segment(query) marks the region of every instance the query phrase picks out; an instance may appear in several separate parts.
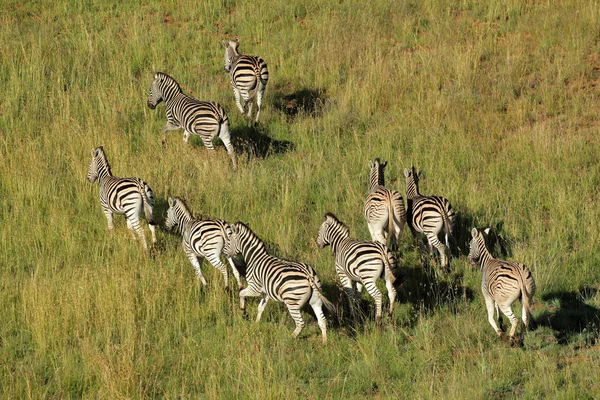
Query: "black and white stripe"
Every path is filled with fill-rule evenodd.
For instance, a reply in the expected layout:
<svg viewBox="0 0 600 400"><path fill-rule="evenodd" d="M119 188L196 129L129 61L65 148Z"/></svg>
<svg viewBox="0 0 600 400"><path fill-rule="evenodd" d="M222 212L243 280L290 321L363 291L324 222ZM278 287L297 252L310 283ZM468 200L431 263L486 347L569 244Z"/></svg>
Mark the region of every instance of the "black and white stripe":
<svg viewBox="0 0 600 400"><path fill-rule="evenodd" d="M406 221L406 213L402 197L399 192L385 188L384 168L387 166L387 162L381 163L379 158L369 162L370 170L370 179L369 194L365 202L364 209L364 215L368 225L372 240L377 241L383 244L388 244L386 240L384 232L387 227L387 238L390 248L394 249L396 248Z"/></svg>
<svg viewBox="0 0 600 400"><path fill-rule="evenodd" d="M232 227L233 232L230 245L230 256L242 254L247 265L246 277L247 287L239 292L240 306L246 317L245 298L261 296L256 321L259 321L269 299L276 300L285 304L296 325L293 336L297 337L305 325L301 315L301 308L308 301L315 313L322 333L323 343L327 341L326 328L326 321L322 309L323 303L331 312L335 312L335 308L322 294L320 281L313 268L306 264L285 260L269 255L263 242L250 228L241 222L237 222Z"/></svg>
<svg viewBox="0 0 600 400"><path fill-rule="evenodd" d="M205 145L209 150L214 151L213 140L216 135L222 140L232 161L234 170L238 169L234 149L231 143L229 121L225 111L218 103L199 100L184 94L178 82L170 76L161 72L156 72L150 91L148 102L148 107L153 110L161 101L165 101L167 121L162 130L164 146L166 138L166 131L184 129L184 142L188 142L190 134L199 135Z"/></svg>
<svg viewBox="0 0 600 400"><path fill-rule="evenodd" d="M153 218L153 210L154 202L153 193L149 186L142 180L138 178L121 178L113 176L103 148L99 147L92 149L92 158L87 176L89 182L98 182L100 202L103 211L108 221L108 229L112 231L113 227L113 214L124 214L126 218L128 227L134 239L137 240L134 230L138 234L146 251L147 247L144 231L140 225L139 216L143 210L152 234L152 242L156 244L155 222Z"/></svg>
<svg viewBox="0 0 600 400"><path fill-rule="evenodd" d="M447 270L449 265L445 250L444 244L438 239L438 235L441 230L444 230L446 246L449 248L449 238L452 234L453 224L455 217L455 212L447 199L439 196L423 196L419 193L418 180L422 173L421 169L418 173L413 166L410 170L404 168L404 173L406 180L407 214L407 223L415 238L417 233L423 233L427 237L429 248L429 252L433 254L433 246L439 251L442 267Z"/></svg>
<svg viewBox="0 0 600 400"><path fill-rule="evenodd" d="M354 297L353 282L357 282L357 291L361 292L364 285L368 292L374 298L376 306L376 320L380 323L382 311L382 294L375 284L378 278L384 278L390 302L389 314L392 314L396 293L393 283L395 282L396 260L394 256L387 246L378 242L363 241L350 238L348 228L331 213L327 213L319 231L317 239L317 245L320 249L330 244L335 258L335 267L344 289L349 297L352 312L354 316Z"/></svg>
<svg viewBox="0 0 600 400"><path fill-rule="evenodd" d="M529 269L524 264L494 259L486 247L484 235L488 233L489 229L482 233L473 227L471 233L472 237L468 259L471 264L479 263L482 271L482 282L481 286L486 305L489 322L499 336L503 333L500 311L511 321L511 327L509 335L512 342L520 321L514 315L512 311L512 305L518 298L522 302L522 317L523 323L526 329L533 320L530 305L536 289L533 277ZM494 309L498 322L497 326L494 316Z"/></svg>
<svg viewBox="0 0 600 400"><path fill-rule="evenodd" d="M222 273L225 281L225 287L228 288L228 274L226 266L221 262L220 255L225 254L229 252L230 237L232 233L230 225L226 222L222 220L200 220L194 219L184 200L178 197L168 199L169 208L167 212L166 227L170 231L173 227L178 226L183 238L183 248L194 268L198 277L204 286L208 285L201 271L201 266L204 258L208 259L209 262ZM226 257L232 268L238 287L242 287L240 276L231 258L232 257Z"/></svg>
<svg viewBox="0 0 600 400"><path fill-rule="evenodd" d="M224 66L225 71L230 74L231 84L235 97L237 106L242 114L246 113L246 117L250 120L252 117L252 105L255 100L257 107L255 122L257 122L259 117L263 96L268 80L268 70L266 62L260 57L244 55L238 54L239 39L227 41L222 43L225 47ZM245 102L242 104L241 99Z"/></svg>

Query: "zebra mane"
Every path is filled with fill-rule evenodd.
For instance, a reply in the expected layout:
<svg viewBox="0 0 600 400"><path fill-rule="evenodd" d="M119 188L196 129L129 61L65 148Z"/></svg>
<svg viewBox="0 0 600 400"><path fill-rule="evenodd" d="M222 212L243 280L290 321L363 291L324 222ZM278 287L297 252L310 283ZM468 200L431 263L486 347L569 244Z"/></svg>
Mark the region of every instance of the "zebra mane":
<svg viewBox="0 0 600 400"><path fill-rule="evenodd" d="M325 216L327 218L331 218L334 222L334 223L342 228L345 233L349 236L350 230L348 226L347 226L335 216L332 212L328 212Z"/></svg>
<svg viewBox="0 0 600 400"><path fill-rule="evenodd" d="M188 206L186 201L180 197L177 196L172 198L175 200L176 200L179 207L180 208L188 215L193 219L195 219L193 215L190 210L189 206Z"/></svg>
<svg viewBox="0 0 600 400"><path fill-rule="evenodd" d="M251 229L248 225L240 221L237 221L232 228L234 232L241 232L246 235L254 242L255 246L265 251L266 251L266 245Z"/></svg>
<svg viewBox="0 0 600 400"><path fill-rule="evenodd" d="M169 83L172 83L178 87L180 93L181 92L182 92L181 86L180 85L174 78L167 74L162 72L156 72L155 75L155 79L161 78L165 81Z"/></svg>
<svg viewBox="0 0 600 400"><path fill-rule="evenodd" d="M94 149L94 157L99 159L103 164L109 175L112 176L111 166L110 165L106 156L103 146L100 146Z"/></svg>

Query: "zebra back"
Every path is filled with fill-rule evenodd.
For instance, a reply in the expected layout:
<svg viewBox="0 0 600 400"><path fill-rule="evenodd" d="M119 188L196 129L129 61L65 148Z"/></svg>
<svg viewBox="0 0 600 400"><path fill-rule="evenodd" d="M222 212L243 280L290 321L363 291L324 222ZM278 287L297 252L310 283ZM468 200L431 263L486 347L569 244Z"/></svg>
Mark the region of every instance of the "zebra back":
<svg viewBox="0 0 600 400"><path fill-rule="evenodd" d="M238 50L239 46L239 38L226 42L222 42L225 48L224 69L227 73L230 73L232 84L241 89L248 91L255 90L257 83L259 81L266 86L268 79L268 68L266 63L261 57L244 55L239 54Z"/></svg>

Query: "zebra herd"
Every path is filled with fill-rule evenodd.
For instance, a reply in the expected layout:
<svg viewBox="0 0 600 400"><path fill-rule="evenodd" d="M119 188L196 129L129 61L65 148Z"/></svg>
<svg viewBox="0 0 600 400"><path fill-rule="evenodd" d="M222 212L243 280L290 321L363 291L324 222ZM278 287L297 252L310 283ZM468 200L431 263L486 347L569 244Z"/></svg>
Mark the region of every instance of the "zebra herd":
<svg viewBox="0 0 600 400"><path fill-rule="evenodd" d="M437 249L442 269L449 272L449 243L456 215L449 201L445 197L421 195L418 184L422 171L404 169L406 184L406 209L401 193L385 187L384 169L388 164L377 159L370 161L369 190L364 207L364 214L372 241L350 238L350 229L332 213L327 213L315 239L319 249L330 245L335 258L335 269L349 301L351 316L355 316L355 290L360 294L364 286L375 302L376 323L382 323L383 296L376 284L379 278L384 279L389 301L389 314L392 314L396 297L397 251L404 225L408 226L422 252L423 263L427 263L427 252L433 256L433 248ZM259 321L269 299L284 303L297 326L292 335L296 338L305 325L300 310L308 302L315 313L324 344L327 340L326 323L323 306L332 314L337 313L334 305L324 296L319 278L312 266L270 255L263 241L245 223L237 222L232 225L223 220L199 220L194 218L185 201L178 197L169 198L165 226L168 231L177 227L183 239L183 248L202 284L207 285L201 267L205 258L224 275L225 288L229 289L228 271L220 256L227 258L239 288L240 308L247 319L246 297L261 297L256 318ZM522 320L526 329L532 320L530 306L535 290L535 285L531 272L522 264L493 259L484 242L488 231L473 229L468 262L479 265L482 271L482 286L489 322L498 335L503 335L500 311L511 321L510 338L513 342L520 321L512 313L512 304L519 298L522 303ZM166 131L183 128L185 143L191 134L198 135L209 150L214 152L213 140L216 135L223 141L233 166L237 170L236 154L231 143L229 121L225 110L218 103L199 100L184 94L178 82L166 73L156 72L147 105L153 109L164 100L167 122L162 129L162 144L166 147ZM98 182L101 208L107 219L109 231L113 229L113 214L125 215L128 227L134 240L140 239L144 249L149 250L139 218L143 211L152 235L152 242L156 244L156 223L153 218L154 196L149 184L138 178L121 178L113 176L104 148L97 147L92 150L92 157L87 176L88 182ZM225 71L229 73L237 107L251 123L253 104L257 103L254 122L258 122L263 95L268 79L267 65L262 58L238 54L239 39L225 42ZM241 254L246 264L245 286L232 258ZM428 248L419 240L419 234L426 236ZM445 237L445 246L438 237L441 232Z"/></svg>

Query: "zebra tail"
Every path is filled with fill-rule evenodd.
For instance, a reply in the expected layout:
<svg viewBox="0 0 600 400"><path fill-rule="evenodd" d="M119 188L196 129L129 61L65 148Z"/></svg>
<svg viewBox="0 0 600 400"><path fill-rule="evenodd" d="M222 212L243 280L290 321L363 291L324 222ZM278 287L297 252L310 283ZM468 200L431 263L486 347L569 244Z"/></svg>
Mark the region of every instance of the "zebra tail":
<svg viewBox="0 0 600 400"><path fill-rule="evenodd" d="M333 303L328 300L324 295L321 290L320 285L318 285L315 281L314 276L310 276L309 281L311 286L316 292L318 296L324 304L327 310L332 314L336 316L337 316L337 310Z"/></svg>
<svg viewBox="0 0 600 400"><path fill-rule="evenodd" d="M139 190L142 197L144 209L145 217L149 225L157 225L153 217L153 200L151 197L152 190L142 181L139 186ZM148 191L151 191L149 196Z"/></svg>
<svg viewBox="0 0 600 400"><path fill-rule="evenodd" d="M393 254L387 247L383 247L382 255L384 260L385 266L386 275L388 276L392 284L396 281L396 276L394 272L396 268L396 260Z"/></svg>
<svg viewBox="0 0 600 400"><path fill-rule="evenodd" d="M388 195L388 239L390 247L390 248L395 249L397 244L396 239L394 233L394 213L391 194L389 197Z"/></svg>
<svg viewBox="0 0 600 400"><path fill-rule="evenodd" d="M526 313L527 313L528 327L529 328L533 328L535 325L535 321L533 318L529 301L529 293L527 292L526 285L523 275L521 274L520 284L521 286L521 300Z"/></svg>
<svg viewBox="0 0 600 400"><path fill-rule="evenodd" d="M443 225L445 236L445 240L446 246L450 251L449 237L452 236L452 231L449 219L445 209L442 211Z"/></svg>

